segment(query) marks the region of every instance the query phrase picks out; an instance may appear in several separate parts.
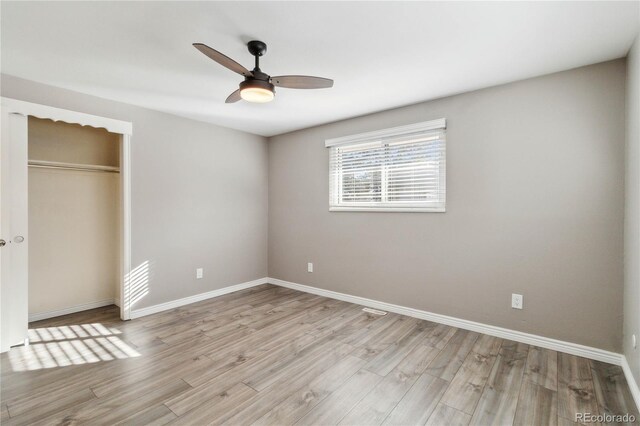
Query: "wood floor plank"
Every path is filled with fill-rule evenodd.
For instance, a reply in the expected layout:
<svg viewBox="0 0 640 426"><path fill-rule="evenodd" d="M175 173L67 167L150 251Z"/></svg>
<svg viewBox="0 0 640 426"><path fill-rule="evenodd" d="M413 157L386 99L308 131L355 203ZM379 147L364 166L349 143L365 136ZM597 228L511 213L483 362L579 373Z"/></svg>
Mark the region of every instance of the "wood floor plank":
<svg viewBox="0 0 640 426"><path fill-rule="evenodd" d="M348 338L342 339L347 343L357 347L364 346L369 340L378 340L378 336L390 327L392 327L398 320L400 316L393 313L389 313L383 316L378 316L378 319L357 330ZM360 306L359 309L363 309Z"/></svg>
<svg viewBox="0 0 640 426"><path fill-rule="evenodd" d="M183 391L189 388L188 384L180 379L166 384L160 388L152 389L145 393L131 392L126 389L121 393L113 397L99 398L95 401L88 401L57 413L41 421L31 423L35 425L67 424L111 424L119 422L135 413L140 412L151 406L159 405L169 396Z"/></svg>
<svg viewBox="0 0 640 426"><path fill-rule="evenodd" d="M55 399L46 399L43 403L43 398L31 400L25 400L22 404L18 404L9 407L9 411L16 420L10 424L31 424L39 420L45 419L63 410L75 407L79 404L96 399L91 389L87 388L79 391L67 393L68 392L60 392ZM39 407L35 411L34 407Z"/></svg>
<svg viewBox="0 0 640 426"><path fill-rule="evenodd" d="M365 367L368 370L384 377L391 372L412 350L423 342L425 338L425 328L418 325L408 334L404 336L397 341L392 343L376 356L369 361Z"/></svg>
<svg viewBox="0 0 640 426"><path fill-rule="evenodd" d="M309 314L309 310L315 308L321 308L321 301L317 301L312 304L300 303L294 304L254 316L249 319L245 319L243 323L232 323L225 326L203 333L212 339L216 346L221 347L233 342L236 343L242 340L246 340L257 339L254 335L256 331L267 332L283 327L290 321L294 321Z"/></svg>
<svg viewBox="0 0 640 426"><path fill-rule="evenodd" d="M249 304L245 304L228 310L222 313L211 314L201 319L195 319L191 318L160 330L153 330L153 336L168 344L175 344L194 337L208 333L212 333L225 327L229 330L233 330L237 325L248 325L252 319L265 312L276 308L272 305L268 304L257 307ZM148 334L148 329L142 333ZM134 341L138 341L134 337Z"/></svg>
<svg viewBox="0 0 640 426"><path fill-rule="evenodd" d="M352 352L353 348L352 346L330 338L322 338L315 344L308 347L299 352L298 356L290 359L284 359L280 362L276 362L259 372L257 372L251 377L244 380L244 383L256 390L261 391L272 385L282 379L287 377L301 369L305 369L311 359L315 360L319 356L327 356L330 350L337 348L339 352L344 354Z"/></svg>
<svg viewBox="0 0 640 426"><path fill-rule="evenodd" d="M377 318L367 319L371 317L356 306L349 307L351 308L341 310L335 314L326 319L315 319L310 323L313 327L307 332L319 337L325 337L330 336L335 339L343 341L343 343L351 344L349 341L352 335L357 333L362 330L353 326L354 323L365 324L372 324ZM306 319L303 322L308 323Z"/></svg>
<svg viewBox="0 0 640 426"><path fill-rule="evenodd" d="M230 365L225 365L221 371L217 368L200 374L190 374L183 377L186 382L195 387L214 380L220 381L220 378L231 377L236 374L240 373L244 379L248 372L259 371L265 368L277 359L281 362L285 362L284 358L297 356L298 352L302 350L307 346L318 340L318 337L304 333L290 342L281 342L280 345L265 352L262 357L254 358L247 362L243 362L238 365L234 363ZM289 328L293 325L289 326L284 328ZM209 356L214 357L210 354Z"/></svg>
<svg viewBox="0 0 640 426"><path fill-rule="evenodd" d="M497 356L503 343L503 339L498 337L486 335L487 334L480 334L473 347L472 350L475 353L484 356Z"/></svg>
<svg viewBox="0 0 640 426"><path fill-rule="evenodd" d="M290 355L297 353L303 348L312 342L320 340L316 336L305 333L305 329L297 327L288 327L283 330L279 330L272 332L267 332L256 334L261 336L265 340L257 341L241 340L235 343L227 345L222 349L218 348L213 350L206 355L214 362L214 366L206 371L206 375L195 373L185 377L186 382L192 381L192 377L199 379L206 377L213 377L224 372L231 370L244 364L251 365L266 356L270 356L271 353L289 351Z"/></svg>
<svg viewBox="0 0 640 426"><path fill-rule="evenodd" d="M153 388L149 388L144 392L140 392L133 390L124 392L123 394L116 397L104 398L99 399L98 410L89 408L85 411L92 414L87 415L88 419L86 422L82 421L80 422L90 424L99 422L103 424L111 424L120 422L130 417L132 413L141 415L149 408L160 404L170 395L174 395L190 388L183 380L172 380L172 381L160 384L156 384ZM82 411L76 411L75 415L79 417L83 415Z"/></svg>
<svg viewBox="0 0 640 426"><path fill-rule="evenodd" d="M557 422L558 426L580 426L578 425L587 426L583 423L575 422L564 418L559 416L558 415ZM589 423L589 426L601 426L601 423Z"/></svg>
<svg viewBox="0 0 640 426"><path fill-rule="evenodd" d="M640 417L625 377L621 367L593 360L590 360L591 369L595 392L600 414L617 415L632 414L636 420L633 424L639 424Z"/></svg>
<svg viewBox="0 0 640 426"><path fill-rule="evenodd" d="M471 331L459 329L458 328L438 355L427 368L426 372L431 375L441 378L448 381L451 381L464 361L466 357L471 350L477 339L479 334Z"/></svg>
<svg viewBox="0 0 640 426"><path fill-rule="evenodd" d="M441 402L448 406L471 415L474 412L491 372L502 343L502 339L484 335L477 340L472 349L463 362L460 368L451 381L451 383L444 395Z"/></svg>
<svg viewBox="0 0 640 426"><path fill-rule="evenodd" d="M306 315L303 320L302 324L314 325L309 329L308 333L313 334L319 337L325 337L331 334L335 334L338 329L345 329L346 325L357 318L367 317L367 314L361 310L359 306L339 301L334 302L341 302L330 305L328 304L323 305L323 309L317 310ZM346 334L351 334L348 330ZM369 322L373 322L374 318Z"/></svg>
<svg viewBox="0 0 640 426"><path fill-rule="evenodd" d="M250 366L246 366L238 371L230 371L218 377L214 380L189 390L166 401L166 405L179 415L205 402L210 395L218 393L240 381L250 382L251 377L268 367L277 363L282 357L276 354ZM287 370L288 375L278 377L284 381L296 379L294 374L304 372L312 374L319 369L325 369L352 350L351 346L328 338L318 339L314 336L307 335L302 337L318 344L314 345L310 344L300 351L294 353L293 357L303 361L296 364L297 369ZM310 362L315 362L312 368L308 368ZM227 415L232 416L235 412L228 411ZM236 407L239 412L243 407ZM286 353L285 347L282 353ZM277 384L277 381L272 383Z"/></svg>
<svg viewBox="0 0 640 426"><path fill-rule="evenodd" d="M558 415L568 420L575 421L577 413L590 413L595 414L599 413L599 409L597 401L591 371L590 360L572 355L562 353L558 353Z"/></svg>
<svg viewBox="0 0 640 426"><path fill-rule="evenodd" d="M288 301L292 297L299 297L289 292L283 292L284 289L279 289L270 287L253 292L247 293L242 297L236 297L232 294L225 295L213 300L207 300L184 306L171 311L167 311L141 318L143 326L135 329L138 333L150 333L156 335L166 330L181 324L193 324L200 320L210 319L211 315L218 314L223 314L233 308L240 305L248 305L258 308L274 301Z"/></svg>
<svg viewBox="0 0 640 426"><path fill-rule="evenodd" d="M431 332L427 338L424 343L427 345L435 347L439 349L443 349L449 341L458 330L457 328L449 326L442 324L437 324L432 328Z"/></svg>
<svg viewBox="0 0 640 426"><path fill-rule="evenodd" d="M158 426L167 424L178 417L169 408L164 405L155 405L137 413L131 415L116 423L116 425L133 425Z"/></svg>
<svg viewBox="0 0 640 426"><path fill-rule="evenodd" d="M542 426L546 425L553 426L557 425L557 392L530 381L525 377L520 393L517 405L516 413L513 425L530 426Z"/></svg>
<svg viewBox="0 0 640 426"><path fill-rule="evenodd" d="M177 380L189 374L200 374L214 367L214 361L204 356L200 355L193 358L178 360L166 363L154 363L152 368L147 368L140 370L133 371L129 374L121 374L112 380L108 380L97 386L91 388L98 397L104 397L116 394L123 388L134 390L142 390L153 387L167 381Z"/></svg>
<svg viewBox="0 0 640 426"><path fill-rule="evenodd" d="M326 398L306 415L295 424L298 425L317 425L336 424L374 387L382 380L382 377L370 372L366 370L360 370L354 375L342 386Z"/></svg>
<svg viewBox="0 0 640 426"><path fill-rule="evenodd" d="M311 354L299 362L296 367L290 369L289 374L282 376L271 384L268 389L264 389L255 397L226 414L224 419L215 420L229 425L250 424L256 421L287 398L292 392L305 386L337 363L353 350L352 346L333 339L327 339L334 344L334 348Z"/></svg>
<svg viewBox="0 0 640 426"><path fill-rule="evenodd" d="M354 345L359 348L353 354L364 359L373 359L388 348L413 332L417 326L418 321L414 318L410 318L398 316L394 322L390 323L389 327L382 328L373 333L369 338L362 342Z"/></svg>
<svg viewBox="0 0 640 426"><path fill-rule="evenodd" d="M424 424L430 416L444 393L449 383L445 380L426 374L422 374L384 421L384 425L413 425Z"/></svg>
<svg viewBox="0 0 640 426"><path fill-rule="evenodd" d="M370 425L377 425L381 424L415 382L418 377L409 377L402 374L395 374L392 372L382 379L363 399L359 401L345 417L338 424L345 425L363 424Z"/></svg>
<svg viewBox="0 0 640 426"><path fill-rule="evenodd" d="M245 329L240 333L232 332L225 337L219 335L213 340L214 344L206 355L218 362L238 356L247 359L275 348L286 342L301 336L311 330L313 326L303 321L307 316L318 310L323 310L319 303L312 303L297 309L293 315L287 315L268 325L255 326Z"/></svg>
<svg viewBox="0 0 640 426"><path fill-rule="evenodd" d="M558 370L557 359L558 355L556 351L548 349L531 346L528 355L525 367L525 375L526 379L532 382L545 387L553 391L557 391L557 384Z"/></svg>
<svg viewBox="0 0 640 426"><path fill-rule="evenodd" d="M89 387L96 387L102 384L106 385L123 376L133 379L136 374L152 374L159 364L167 363L173 360L177 362L184 357L185 351L189 349L197 349L201 343L206 343L201 339L196 339L188 343L172 347L160 348L153 348L143 353L141 357L67 367L33 371L26 375L22 379L9 381L17 386L7 393L7 381L3 381L2 396L11 406L16 400L24 399L27 395L31 398L48 398L53 401L62 387L68 392Z"/></svg>
<svg viewBox="0 0 640 426"><path fill-rule="evenodd" d="M247 386L242 383L238 383L227 390L217 394L212 395L208 395L207 401L190 410L169 423L175 425L190 425L211 424L212 420L220 416L240 403L249 399L258 393L255 390Z"/></svg>
<svg viewBox="0 0 640 426"><path fill-rule="evenodd" d="M41 399L44 404L47 398L51 401L55 398L54 393L62 387L68 392L72 392L91 387L96 383L96 376L102 375L98 372L92 376L89 372L94 370L89 366L83 366L86 368L79 367L74 367L56 368L58 374L49 376L46 370L36 370L8 377L4 377L2 385L2 399L7 405L24 404L24 400L30 398L36 398ZM42 373L41 377L38 373Z"/></svg>
<svg viewBox="0 0 640 426"><path fill-rule="evenodd" d="M74 417L80 419L87 418L86 423L90 424L99 422L103 424L113 424L128 418L133 413L141 413L149 407L161 404L165 400L170 396L184 391L190 388L188 384L181 380L173 380L160 383L155 383L145 389L136 389L128 388L118 395L98 399L98 404L92 407L88 406L80 410L74 410ZM85 420L79 420L80 423L85 423Z"/></svg>
<svg viewBox="0 0 640 426"><path fill-rule="evenodd" d="M344 359L309 383L309 385L295 391L286 399L275 406L268 412L252 424L256 425L274 425L291 424L300 419L353 375L364 366L365 362L359 358L349 355L347 355Z"/></svg>
<svg viewBox="0 0 640 426"><path fill-rule="evenodd" d="M359 315L356 315L347 319L342 319L340 324L338 325L339 331L334 331L335 338L342 340L346 343L353 344L357 337L367 333L373 326L378 321L386 317L362 311L361 307L357 305L350 305L358 311ZM340 322L340 318L336 317L335 320Z"/></svg>
<svg viewBox="0 0 640 426"><path fill-rule="evenodd" d="M211 394L216 394L229 388L233 385L246 379L266 368L281 359L287 357L295 357L302 350L319 339L311 335L304 335L294 341L271 352L265 356L227 370L222 373L217 373L210 374L207 372L195 376L187 375L182 378L194 388L173 397L166 401L166 405L176 412L190 409ZM186 408L178 408L180 406Z"/></svg>
<svg viewBox="0 0 640 426"><path fill-rule="evenodd" d="M263 285L125 322L119 321L119 307L109 306L30 324L31 345L0 354L0 401L3 425L89 424L94 425L228 424L233 425L347 424L352 425L392 424L549 424L570 425L577 410L612 414L634 409L632 398L620 368L427 321L391 313L383 316L362 312L362 306L270 285Z"/></svg>
<svg viewBox="0 0 640 426"><path fill-rule="evenodd" d="M511 424L514 418L528 350L528 345L511 341L504 340L501 348L473 415L470 424L476 425Z"/></svg>
<svg viewBox="0 0 640 426"><path fill-rule="evenodd" d="M10 416L9 415L8 409L6 404L2 404L1 409L0 423L3 423L9 420Z"/></svg>
<svg viewBox="0 0 640 426"><path fill-rule="evenodd" d="M471 419L471 416L467 414L443 404L439 404L429 418L426 424L428 426L465 426L469 424Z"/></svg>
<svg viewBox="0 0 640 426"><path fill-rule="evenodd" d="M437 349L422 345L417 346L412 343L404 346L399 344L397 349L400 354L405 355L407 346L413 348L391 372L387 373L384 367L382 372L386 374L383 380L374 388L342 419L341 424L346 425L360 424L375 425L381 424L401 400L418 379L426 367L435 356ZM423 329L418 329L407 342L422 341L424 337L422 333ZM372 363L376 366L380 366L375 359L364 368L370 371L375 372L370 369ZM393 357L384 357L385 360L393 359ZM381 365L388 364L386 361Z"/></svg>
<svg viewBox="0 0 640 426"><path fill-rule="evenodd" d="M415 347L395 368L398 372L408 376L419 376L424 372L429 364L433 361L440 351L436 348L422 344Z"/></svg>

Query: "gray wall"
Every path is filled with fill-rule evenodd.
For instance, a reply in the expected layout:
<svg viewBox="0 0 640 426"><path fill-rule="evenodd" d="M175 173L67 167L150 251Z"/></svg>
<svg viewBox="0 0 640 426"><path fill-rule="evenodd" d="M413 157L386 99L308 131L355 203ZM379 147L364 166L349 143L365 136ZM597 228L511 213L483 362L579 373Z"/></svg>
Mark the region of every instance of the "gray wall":
<svg viewBox="0 0 640 426"><path fill-rule="evenodd" d="M269 276L303 284L620 352L622 335L625 61L618 60L334 123L269 138ZM445 117L447 121L447 213L369 213L328 211L328 151L324 146L324 139ZM524 294L524 311L510 309L511 292ZM314 273L306 273L307 262L314 262Z"/></svg>
<svg viewBox="0 0 640 426"><path fill-rule="evenodd" d="M624 338L623 349L637 383L640 383L640 348L633 349L631 336L635 334L640 346L640 37L637 37L629 53L627 61L627 119L626 136L625 227L625 269L624 308Z"/></svg>
<svg viewBox="0 0 640 426"><path fill-rule="evenodd" d="M625 60L618 60L312 128L271 138L267 146L265 138L2 75L2 96L132 121L133 266L150 262L149 293L134 308L140 308L266 276L295 282L621 352L622 340ZM324 146L324 139L443 117L448 118L447 213L329 213L328 208L328 151ZM638 327L638 310L631 300L639 287L627 268L626 327ZM630 101L629 127L636 129L635 139L629 138L628 148L637 159L637 101ZM524 293L524 311L510 309L510 293ZM636 42L633 70L630 82L638 87ZM195 281L195 267L205 267L205 279ZM306 273L306 262L314 262L315 273Z"/></svg>
<svg viewBox="0 0 640 426"><path fill-rule="evenodd" d="M133 122L132 152L132 267L149 262L148 293L132 309L136 309L264 277L267 273L267 141L262 137L86 95L9 76L2 74L1 87L2 96ZM196 267L204 267L204 280L195 280Z"/></svg>

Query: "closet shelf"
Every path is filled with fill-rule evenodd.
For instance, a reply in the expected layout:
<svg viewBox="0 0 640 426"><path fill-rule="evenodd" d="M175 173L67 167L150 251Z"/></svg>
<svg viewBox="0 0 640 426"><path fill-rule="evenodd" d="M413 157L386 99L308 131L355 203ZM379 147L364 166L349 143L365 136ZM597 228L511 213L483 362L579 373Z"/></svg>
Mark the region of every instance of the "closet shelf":
<svg viewBox="0 0 640 426"><path fill-rule="evenodd" d="M35 160L28 160L28 166L31 167L40 168L61 169L65 170L88 171L100 172L115 173L119 173L120 171L119 167L108 166L87 164L58 162Z"/></svg>

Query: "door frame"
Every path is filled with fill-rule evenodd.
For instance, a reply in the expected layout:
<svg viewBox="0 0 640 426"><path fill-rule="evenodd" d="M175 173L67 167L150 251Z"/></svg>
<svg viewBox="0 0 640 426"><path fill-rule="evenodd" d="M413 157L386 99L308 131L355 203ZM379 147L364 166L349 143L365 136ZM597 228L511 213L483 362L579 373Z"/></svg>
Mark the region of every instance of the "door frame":
<svg viewBox="0 0 640 426"><path fill-rule="evenodd" d="M121 242L120 305L120 315L122 320L129 320L131 315L129 280L131 268L131 151L132 123L128 122L55 107L27 102L10 98L0 97L2 125L8 132L2 134L21 139L11 141L27 146L28 140L26 132L10 132L11 120L9 119L10 115L15 114L27 117L33 117L97 128L103 128L110 132L120 134L120 175L121 189L120 193L121 201ZM0 352L8 350L3 342ZM0 305L5 306L6 300L0 300ZM24 168L28 166L25 161Z"/></svg>

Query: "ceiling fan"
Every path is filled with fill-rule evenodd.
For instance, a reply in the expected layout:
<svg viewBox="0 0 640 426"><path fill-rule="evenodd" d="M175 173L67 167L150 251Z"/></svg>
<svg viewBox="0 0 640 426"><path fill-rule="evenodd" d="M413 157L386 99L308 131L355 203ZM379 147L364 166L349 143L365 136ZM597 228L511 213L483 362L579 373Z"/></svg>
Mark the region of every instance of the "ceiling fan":
<svg viewBox="0 0 640 426"><path fill-rule="evenodd" d="M296 89L314 89L329 88L333 86L333 80L319 77L298 75L270 76L262 72L259 66L259 58L266 53L267 45L261 41L254 40L247 43L248 50L255 58L255 68L251 71L227 56L202 43L193 43L194 47L207 56L225 67L243 76L245 80L239 84L239 88L226 98L226 103L234 103L242 99L251 102L264 103L273 100L275 93L275 86Z"/></svg>

